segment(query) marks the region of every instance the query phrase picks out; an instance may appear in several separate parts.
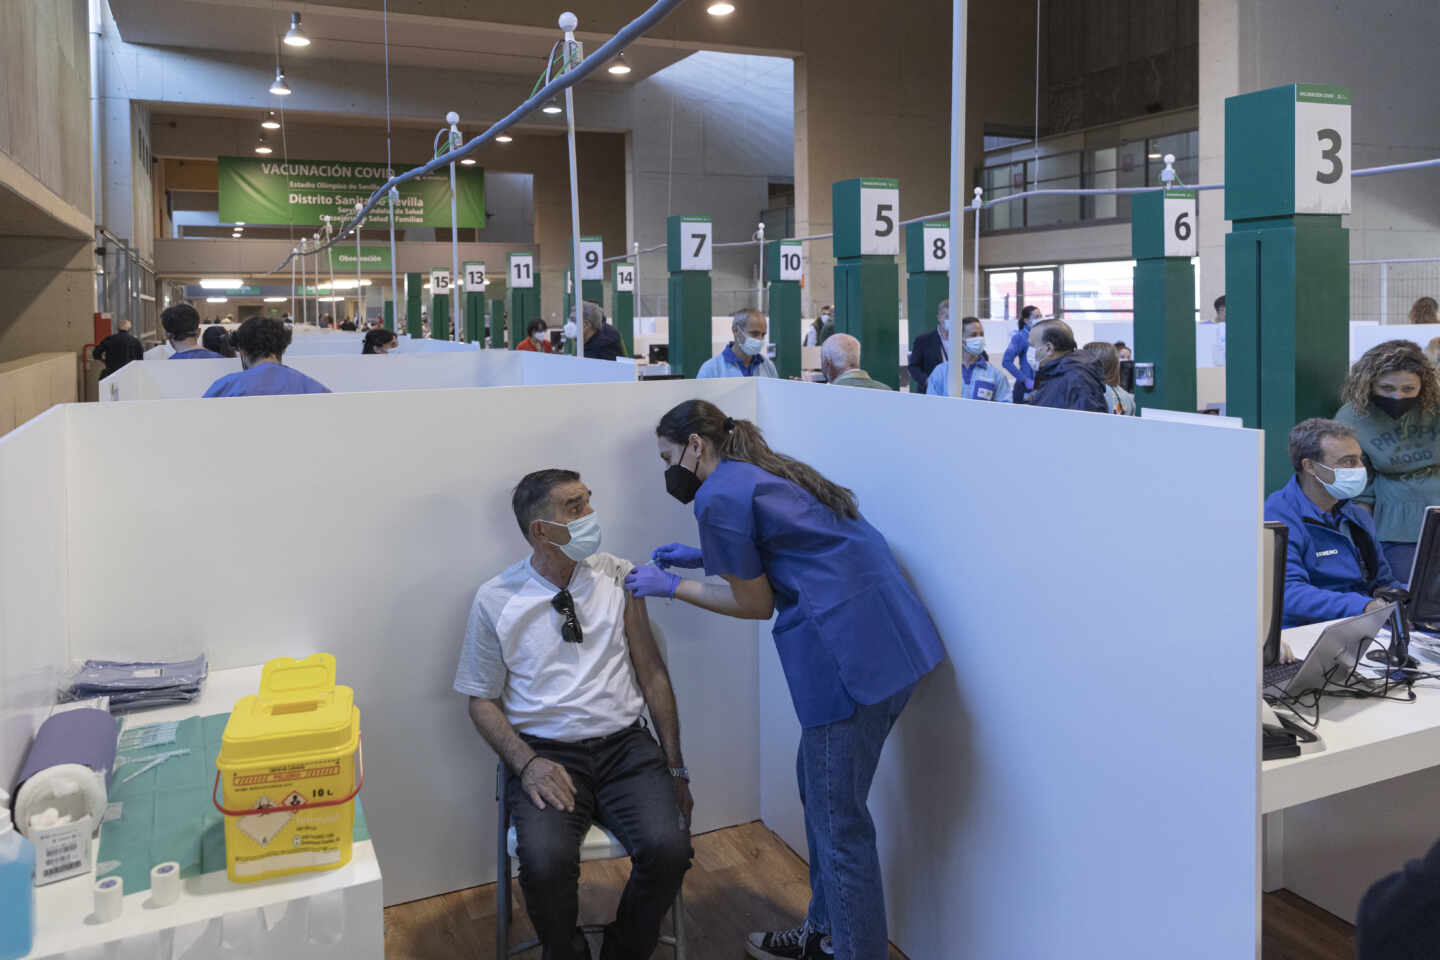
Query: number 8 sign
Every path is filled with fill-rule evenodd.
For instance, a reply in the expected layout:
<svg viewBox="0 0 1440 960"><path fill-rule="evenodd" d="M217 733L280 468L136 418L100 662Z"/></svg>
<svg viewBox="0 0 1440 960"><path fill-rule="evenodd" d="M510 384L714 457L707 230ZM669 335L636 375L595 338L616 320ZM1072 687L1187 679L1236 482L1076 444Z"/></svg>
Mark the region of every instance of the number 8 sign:
<svg viewBox="0 0 1440 960"><path fill-rule="evenodd" d="M1198 251L1197 220L1197 193L1192 190L1166 190L1163 197L1164 257L1194 258Z"/></svg>

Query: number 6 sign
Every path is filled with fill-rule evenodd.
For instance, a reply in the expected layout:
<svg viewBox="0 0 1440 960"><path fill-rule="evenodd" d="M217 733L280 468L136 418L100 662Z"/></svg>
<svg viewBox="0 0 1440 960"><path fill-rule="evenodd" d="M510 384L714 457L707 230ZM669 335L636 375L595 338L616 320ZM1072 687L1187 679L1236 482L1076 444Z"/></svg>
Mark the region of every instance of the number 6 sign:
<svg viewBox="0 0 1440 960"><path fill-rule="evenodd" d="M1197 256L1198 250L1197 223L1197 193L1190 190L1165 190L1163 200L1163 216L1162 220L1164 232L1163 253L1165 257L1191 258Z"/></svg>

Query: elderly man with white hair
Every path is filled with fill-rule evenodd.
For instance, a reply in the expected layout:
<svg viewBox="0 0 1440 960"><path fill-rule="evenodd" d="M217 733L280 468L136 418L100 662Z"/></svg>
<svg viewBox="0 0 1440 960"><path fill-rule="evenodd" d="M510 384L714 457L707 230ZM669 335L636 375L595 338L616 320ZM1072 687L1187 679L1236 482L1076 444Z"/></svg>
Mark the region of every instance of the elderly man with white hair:
<svg viewBox="0 0 1440 960"><path fill-rule="evenodd" d="M704 363L696 375L697 379L762 376L778 379L778 373L774 364L766 355L768 325L765 315L757 309L748 308L737 311L732 317L732 340L720 353Z"/></svg>
<svg viewBox="0 0 1440 960"><path fill-rule="evenodd" d="M875 380L860 367L861 345L858 339L848 334L836 333L827 338L821 349L821 371L826 381L831 384L871 389L892 390L888 385Z"/></svg>

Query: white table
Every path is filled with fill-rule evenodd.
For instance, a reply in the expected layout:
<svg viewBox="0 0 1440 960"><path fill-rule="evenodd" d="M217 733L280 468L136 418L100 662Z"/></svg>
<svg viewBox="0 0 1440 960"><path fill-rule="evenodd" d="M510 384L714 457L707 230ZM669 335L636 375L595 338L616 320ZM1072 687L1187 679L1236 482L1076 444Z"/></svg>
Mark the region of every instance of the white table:
<svg viewBox="0 0 1440 960"><path fill-rule="evenodd" d="M1265 889L1287 888L1352 923L1361 897L1373 882L1425 853L1440 836L1440 683L1427 680L1416 683L1414 703L1326 698L1322 702L1317 743L1304 745L1301 756L1262 763L1261 810L1264 817ZM1286 630L1283 636L1299 656L1310 647L1325 624ZM1440 674L1440 666L1422 663Z"/></svg>
<svg viewBox="0 0 1440 960"><path fill-rule="evenodd" d="M32 958L101 958L108 960L167 960L218 957L264 960L318 960L383 957L383 906L381 873L372 842L355 842L351 862L341 869L242 884L231 883L223 871L185 879L180 899L166 908L148 905L149 891L126 895L122 916L104 925L93 922L92 874L37 888L36 899L37 929ZM261 666L211 672L200 698L193 704L129 714L127 726L228 712L241 696L258 692Z"/></svg>

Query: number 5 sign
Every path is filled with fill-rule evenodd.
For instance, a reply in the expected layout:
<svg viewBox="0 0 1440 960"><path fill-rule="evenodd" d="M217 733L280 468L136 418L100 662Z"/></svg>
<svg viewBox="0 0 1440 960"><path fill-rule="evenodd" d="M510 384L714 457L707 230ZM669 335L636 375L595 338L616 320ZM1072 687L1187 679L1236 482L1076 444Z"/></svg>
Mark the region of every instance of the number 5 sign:
<svg viewBox="0 0 1440 960"><path fill-rule="evenodd" d="M900 205L898 181L893 179L860 178L834 183L832 194L832 205L835 227L833 250L836 259L849 259L862 256L897 256L900 248Z"/></svg>
<svg viewBox="0 0 1440 960"><path fill-rule="evenodd" d="M1313 84L1297 84L1295 107L1295 214L1347 214L1351 212L1351 135L1350 96L1348 88Z"/></svg>
<svg viewBox="0 0 1440 960"><path fill-rule="evenodd" d="M1162 222L1164 231L1163 256L1168 257L1193 258L1198 255L1197 218L1197 193L1190 190L1165 190L1163 198L1163 217Z"/></svg>

